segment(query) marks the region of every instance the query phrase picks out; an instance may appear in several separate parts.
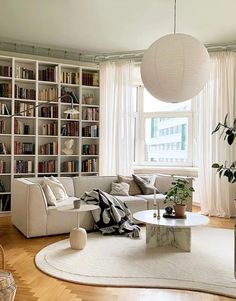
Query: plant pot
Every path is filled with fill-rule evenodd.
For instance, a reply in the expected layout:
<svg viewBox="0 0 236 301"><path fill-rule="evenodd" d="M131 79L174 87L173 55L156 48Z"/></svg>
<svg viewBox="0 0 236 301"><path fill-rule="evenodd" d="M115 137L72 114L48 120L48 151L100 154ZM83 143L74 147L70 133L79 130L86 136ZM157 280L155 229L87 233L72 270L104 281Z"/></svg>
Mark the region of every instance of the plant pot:
<svg viewBox="0 0 236 301"><path fill-rule="evenodd" d="M172 207L174 207L175 215L175 216L179 218L184 217L185 217L186 205L183 205L177 204Z"/></svg>

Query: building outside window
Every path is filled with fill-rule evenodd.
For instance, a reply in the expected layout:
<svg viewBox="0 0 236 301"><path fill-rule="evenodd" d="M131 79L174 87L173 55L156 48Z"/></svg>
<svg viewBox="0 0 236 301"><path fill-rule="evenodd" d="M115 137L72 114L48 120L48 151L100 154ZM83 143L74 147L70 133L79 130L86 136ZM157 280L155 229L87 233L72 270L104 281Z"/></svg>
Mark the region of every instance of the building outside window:
<svg viewBox="0 0 236 301"><path fill-rule="evenodd" d="M138 165L161 165L184 166L193 166L193 133L192 123L193 109L192 100L179 103L167 103L159 101L150 95L146 89L142 87L138 87L137 100L137 110L136 121L137 125L136 129L135 156L135 163Z"/></svg>

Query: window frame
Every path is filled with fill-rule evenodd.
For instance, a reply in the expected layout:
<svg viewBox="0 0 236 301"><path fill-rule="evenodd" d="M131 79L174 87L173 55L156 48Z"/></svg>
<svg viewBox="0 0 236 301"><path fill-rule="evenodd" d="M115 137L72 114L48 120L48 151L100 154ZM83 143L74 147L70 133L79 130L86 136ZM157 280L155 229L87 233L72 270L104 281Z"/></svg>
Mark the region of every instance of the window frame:
<svg viewBox="0 0 236 301"><path fill-rule="evenodd" d="M151 166L156 167L160 166L193 167L194 165L194 151L193 147L194 139L194 121L195 103L192 99L191 104L191 111L178 111L144 112L144 86L137 86L137 90L136 94L137 98L137 110L134 115L136 125L135 138L135 155L134 166ZM145 134L146 118L160 118L162 117L164 118L168 117L173 118L183 117L188 119L188 162L148 162L144 160L145 156Z"/></svg>

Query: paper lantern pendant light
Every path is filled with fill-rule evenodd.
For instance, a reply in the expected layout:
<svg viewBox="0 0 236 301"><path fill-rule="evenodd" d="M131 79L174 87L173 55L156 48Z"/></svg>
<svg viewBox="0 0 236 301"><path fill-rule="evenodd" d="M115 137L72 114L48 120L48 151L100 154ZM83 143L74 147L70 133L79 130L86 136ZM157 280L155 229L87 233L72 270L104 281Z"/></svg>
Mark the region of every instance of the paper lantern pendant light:
<svg viewBox="0 0 236 301"><path fill-rule="evenodd" d="M190 99L198 94L202 89L209 78L210 68L210 61L208 52L204 45L195 38L189 35L181 33L168 34L156 41L148 48L144 54L141 66L141 75L144 86L153 96L159 100L166 102L180 102Z"/></svg>

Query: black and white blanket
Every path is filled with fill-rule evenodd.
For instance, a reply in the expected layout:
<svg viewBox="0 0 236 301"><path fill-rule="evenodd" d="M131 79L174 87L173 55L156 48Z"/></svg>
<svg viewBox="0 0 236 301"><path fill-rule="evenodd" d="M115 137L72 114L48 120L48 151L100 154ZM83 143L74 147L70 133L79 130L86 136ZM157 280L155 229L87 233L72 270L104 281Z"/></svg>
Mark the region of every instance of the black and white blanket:
<svg viewBox="0 0 236 301"><path fill-rule="evenodd" d="M140 227L134 224L132 221L131 213L126 204L117 198L105 192L98 189L94 189L93 191L87 192L84 195L82 199L88 204L95 204L99 206L99 210L92 211L93 216L95 223L95 228L99 230L104 234L122 234L129 237L134 238L140 238Z"/></svg>

